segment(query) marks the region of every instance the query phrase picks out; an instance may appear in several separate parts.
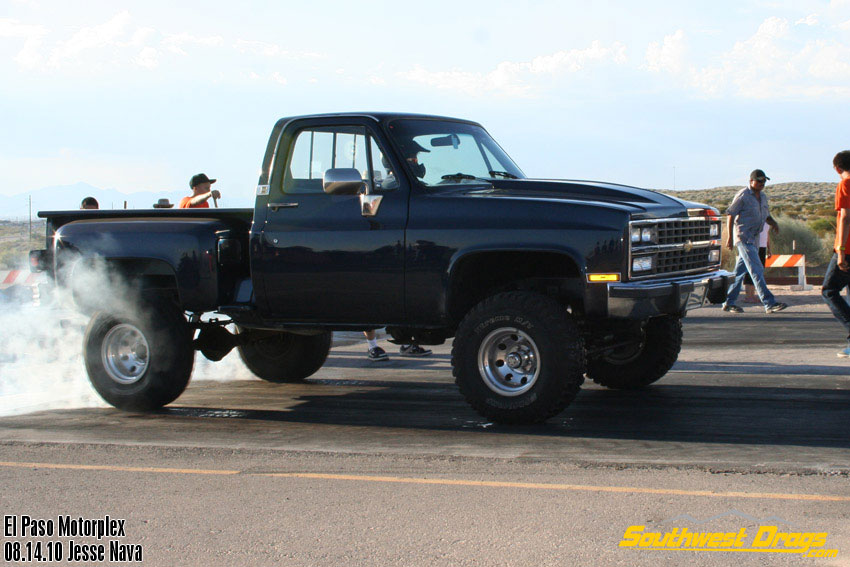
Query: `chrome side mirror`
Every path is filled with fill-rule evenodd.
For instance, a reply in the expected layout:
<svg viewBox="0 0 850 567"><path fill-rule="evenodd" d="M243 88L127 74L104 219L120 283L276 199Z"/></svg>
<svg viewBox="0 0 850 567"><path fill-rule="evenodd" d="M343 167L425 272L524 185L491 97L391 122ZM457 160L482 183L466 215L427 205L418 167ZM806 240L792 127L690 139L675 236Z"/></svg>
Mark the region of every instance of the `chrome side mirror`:
<svg viewBox="0 0 850 567"><path fill-rule="evenodd" d="M364 189L365 185L358 170L354 168L335 168L326 170L323 176L323 189L325 193L333 195L354 195Z"/></svg>
<svg viewBox="0 0 850 567"><path fill-rule="evenodd" d="M374 194L361 194L360 197L361 215L365 217L374 217L377 213L381 203L383 196Z"/></svg>

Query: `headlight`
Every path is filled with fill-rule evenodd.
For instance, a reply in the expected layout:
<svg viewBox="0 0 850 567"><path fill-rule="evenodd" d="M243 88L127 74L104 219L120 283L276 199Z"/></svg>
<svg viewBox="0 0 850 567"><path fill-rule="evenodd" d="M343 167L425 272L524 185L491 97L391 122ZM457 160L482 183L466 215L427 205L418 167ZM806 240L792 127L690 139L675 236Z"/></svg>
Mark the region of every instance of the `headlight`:
<svg viewBox="0 0 850 567"><path fill-rule="evenodd" d="M711 250L709 253L709 263L716 263L720 261L721 251L722 250L716 249L715 250Z"/></svg>
<svg viewBox="0 0 850 567"><path fill-rule="evenodd" d="M648 227L641 230L641 241L646 243L647 242L651 242L655 241L656 237L656 227Z"/></svg>
<svg viewBox="0 0 850 567"><path fill-rule="evenodd" d="M651 270L653 266L653 256L646 256L646 257L633 258L632 268L632 272L643 272Z"/></svg>
<svg viewBox="0 0 850 567"><path fill-rule="evenodd" d="M636 227L631 229L631 242L633 243L640 242L641 238L641 229Z"/></svg>
<svg viewBox="0 0 850 567"><path fill-rule="evenodd" d="M711 223L710 226L710 235L711 237L715 237L719 236L720 232L720 224L718 223Z"/></svg>

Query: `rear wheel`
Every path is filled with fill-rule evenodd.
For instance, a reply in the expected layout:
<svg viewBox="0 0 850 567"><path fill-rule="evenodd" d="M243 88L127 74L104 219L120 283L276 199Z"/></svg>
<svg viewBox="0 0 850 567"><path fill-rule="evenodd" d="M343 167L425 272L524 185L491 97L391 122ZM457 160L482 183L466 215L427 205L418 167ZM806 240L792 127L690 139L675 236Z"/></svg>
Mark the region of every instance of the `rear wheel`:
<svg viewBox="0 0 850 567"><path fill-rule="evenodd" d="M102 398L115 407L126 410L149 410L161 407L175 400L184 390L190 380L194 359L191 331L182 312L174 305L165 301L145 302L137 312L129 313L98 311L94 313L87 327L84 342L84 354L87 372L92 385Z"/></svg>
<svg viewBox="0 0 850 567"><path fill-rule="evenodd" d="M562 411L575 397L583 380L584 364L584 345L576 324L570 319L563 306L547 296L525 292L509 292L496 295L481 302L468 313L458 328L452 351L453 371L457 385L469 404L485 418L502 423L531 423L544 421Z"/></svg>
<svg viewBox="0 0 850 567"><path fill-rule="evenodd" d="M599 384L610 388L621 389L636 389L649 385L664 376L676 362L680 351L683 337L681 318L676 316L665 316L651 319L647 322L641 333L640 339L633 344L618 349L603 356L589 359L587 363L587 377Z"/></svg>
<svg viewBox="0 0 850 567"><path fill-rule="evenodd" d="M316 335L302 335L286 332L263 331L239 328L238 333L245 342L238 346L239 355L248 369L258 377L269 382L280 383L299 382L312 375L322 367L328 355L332 341L332 332L326 332Z"/></svg>

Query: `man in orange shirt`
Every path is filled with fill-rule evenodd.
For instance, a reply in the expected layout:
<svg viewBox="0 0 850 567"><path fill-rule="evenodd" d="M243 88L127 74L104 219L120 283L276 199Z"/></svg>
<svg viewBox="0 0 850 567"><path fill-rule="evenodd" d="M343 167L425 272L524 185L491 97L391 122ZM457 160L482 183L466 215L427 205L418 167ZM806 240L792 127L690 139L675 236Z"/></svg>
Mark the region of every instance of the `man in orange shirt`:
<svg viewBox="0 0 850 567"><path fill-rule="evenodd" d="M217 181L216 179L210 179L204 172L193 176L190 181L190 187L194 195L182 198L179 203L178 208L209 208L208 200L212 197L215 201L221 197L219 190L211 189L211 185Z"/></svg>
<svg viewBox="0 0 850 567"><path fill-rule="evenodd" d="M850 358L850 307L841 295L841 291L850 284L850 266L847 259L847 250L850 245L850 150L840 151L834 158L833 165L835 170L841 178L836 189L835 202L835 208L837 212L836 233L834 244L834 254L828 266L822 288L822 295L836 318L848 329L847 346L837 354L840 358Z"/></svg>

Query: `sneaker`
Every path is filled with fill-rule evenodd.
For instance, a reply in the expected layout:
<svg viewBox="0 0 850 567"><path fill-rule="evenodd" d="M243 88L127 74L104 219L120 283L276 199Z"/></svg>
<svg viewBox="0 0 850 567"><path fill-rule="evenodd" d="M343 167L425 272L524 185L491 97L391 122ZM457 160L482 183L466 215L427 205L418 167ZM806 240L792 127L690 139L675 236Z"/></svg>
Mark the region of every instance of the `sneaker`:
<svg viewBox="0 0 850 567"><path fill-rule="evenodd" d="M736 313L744 313L743 309L733 304L724 304L722 310L727 312Z"/></svg>
<svg viewBox="0 0 850 567"><path fill-rule="evenodd" d="M847 347L841 351L837 352L837 357L842 358L850 358L850 347Z"/></svg>
<svg viewBox="0 0 850 567"><path fill-rule="evenodd" d="M789 306L786 303L778 302L766 308L765 312L769 314L778 312L784 310Z"/></svg>
<svg viewBox="0 0 850 567"><path fill-rule="evenodd" d="M368 352L368 358L373 361L388 361L389 358L385 351L380 347L373 347Z"/></svg>
<svg viewBox="0 0 850 567"><path fill-rule="evenodd" d="M400 347L400 355L408 357L421 357L428 356L432 354L432 350L428 349L424 349L418 345L413 344L411 345L404 345Z"/></svg>

